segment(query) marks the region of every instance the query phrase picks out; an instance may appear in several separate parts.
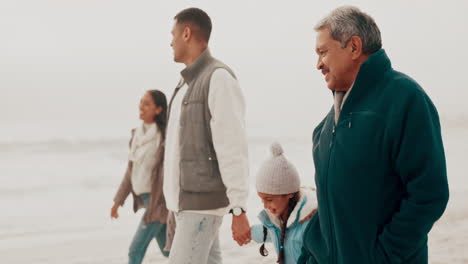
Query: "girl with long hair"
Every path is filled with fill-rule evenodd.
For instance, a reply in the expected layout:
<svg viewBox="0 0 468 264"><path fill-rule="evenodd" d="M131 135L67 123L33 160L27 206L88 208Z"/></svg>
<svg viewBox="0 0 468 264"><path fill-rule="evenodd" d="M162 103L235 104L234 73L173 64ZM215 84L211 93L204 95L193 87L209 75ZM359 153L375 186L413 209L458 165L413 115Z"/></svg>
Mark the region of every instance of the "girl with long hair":
<svg viewBox="0 0 468 264"><path fill-rule="evenodd" d="M130 147L127 170L114 199L114 204L111 209L111 218L118 218L118 208L123 205L130 192L133 197L133 210L136 211L141 208L145 208L146 210L135 234L129 249L129 264L141 264L148 246L152 239L156 239L158 245L163 255L167 257L170 253L166 247L166 236L168 212L162 190L163 182L163 169L164 149L165 131L167 123L167 103L166 96L160 90L150 90L145 93L140 102L139 107L139 116L142 121L142 125L132 130L132 136L130 142Z"/></svg>

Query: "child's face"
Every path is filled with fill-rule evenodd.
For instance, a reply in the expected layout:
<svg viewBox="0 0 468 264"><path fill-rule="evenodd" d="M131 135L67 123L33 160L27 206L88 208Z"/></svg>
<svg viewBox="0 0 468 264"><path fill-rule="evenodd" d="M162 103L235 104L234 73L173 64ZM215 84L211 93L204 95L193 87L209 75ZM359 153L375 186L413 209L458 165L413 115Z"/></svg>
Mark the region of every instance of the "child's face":
<svg viewBox="0 0 468 264"><path fill-rule="evenodd" d="M258 192L259 197L261 198L264 205L264 208L268 210L274 215L278 217L282 216L286 211L288 207L289 200L294 196L294 194L278 195L265 194L265 193Z"/></svg>

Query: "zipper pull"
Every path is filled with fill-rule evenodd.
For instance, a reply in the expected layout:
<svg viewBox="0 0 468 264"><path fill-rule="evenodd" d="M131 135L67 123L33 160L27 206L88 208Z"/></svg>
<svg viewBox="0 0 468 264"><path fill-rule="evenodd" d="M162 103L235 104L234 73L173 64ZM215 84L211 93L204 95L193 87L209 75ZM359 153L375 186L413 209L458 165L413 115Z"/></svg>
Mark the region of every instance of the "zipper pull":
<svg viewBox="0 0 468 264"><path fill-rule="evenodd" d="M350 114L349 124L348 125L350 129L352 126L352 111Z"/></svg>
<svg viewBox="0 0 468 264"><path fill-rule="evenodd" d="M332 137L330 141L329 147L331 148L332 147L335 135L335 127L337 126L333 125L332 133Z"/></svg>

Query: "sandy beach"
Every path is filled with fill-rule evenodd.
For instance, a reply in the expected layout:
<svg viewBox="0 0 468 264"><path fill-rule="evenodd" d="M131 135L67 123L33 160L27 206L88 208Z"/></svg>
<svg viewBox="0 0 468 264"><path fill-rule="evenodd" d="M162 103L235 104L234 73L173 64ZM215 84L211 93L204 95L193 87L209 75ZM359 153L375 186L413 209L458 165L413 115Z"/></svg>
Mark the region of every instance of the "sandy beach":
<svg viewBox="0 0 468 264"><path fill-rule="evenodd" d="M120 210L120 219L111 221L109 214L113 195L120 181L125 165L126 151L126 139L106 141L56 141L32 143L3 143L0 147L0 206L2 213L0 220L0 253L3 263L14 264L39 263L94 263L126 263L127 249L143 212L134 215L130 210L131 200ZM468 205L465 201L468 194L468 184L465 167L465 154L468 149L468 128L463 126L446 126L443 131L448 167L449 182L451 192L450 201L444 215L434 226L430 234L430 264L457 264L468 263ZM266 258L259 255L258 250L259 245L252 243L241 248L232 240L230 231L231 217L226 215L221 231L221 242L223 250L224 264L249 263L276 263L276 257L273 248L269 246L271 254ZM280 139L291 161L295 163L301 175L304 185L313 185L313 167L310 155L310 141ZM252 224L258 223L256 216L261 207L260 201L255 193L253 182L255 173L260 163L268 154L269 139L253 139L249 141L251 168L251 190L249 198L248 215ZM145 263L167 263L158 250L156 245L153 241L149 247Z"/></svg>

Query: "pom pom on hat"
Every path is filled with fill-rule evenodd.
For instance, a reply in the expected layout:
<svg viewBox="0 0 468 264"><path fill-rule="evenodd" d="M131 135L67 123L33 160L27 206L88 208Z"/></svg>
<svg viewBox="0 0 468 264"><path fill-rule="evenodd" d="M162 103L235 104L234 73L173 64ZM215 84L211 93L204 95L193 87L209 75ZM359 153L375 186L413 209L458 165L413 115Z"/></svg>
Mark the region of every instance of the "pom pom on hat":
<svg viewBox="0 0 468 264"><path fill-rule="evenodd" d="M271 145L271 151L274 157L276 157L282 155L284 152L282 146L277 142L276 142Z"/></svg>

